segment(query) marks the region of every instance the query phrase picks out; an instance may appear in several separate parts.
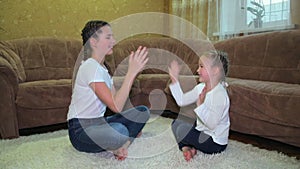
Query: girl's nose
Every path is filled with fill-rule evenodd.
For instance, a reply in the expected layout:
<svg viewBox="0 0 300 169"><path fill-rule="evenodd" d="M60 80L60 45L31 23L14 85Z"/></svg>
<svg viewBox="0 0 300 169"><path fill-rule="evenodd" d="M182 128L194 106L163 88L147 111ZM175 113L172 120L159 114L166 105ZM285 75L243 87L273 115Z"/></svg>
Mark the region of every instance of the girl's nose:
<svg viewBox="0 0 300 169"><path fill-rule="evenodd" d="M114 38L113 39L112 37L112 42L114 46L116 41Z"/></svg>

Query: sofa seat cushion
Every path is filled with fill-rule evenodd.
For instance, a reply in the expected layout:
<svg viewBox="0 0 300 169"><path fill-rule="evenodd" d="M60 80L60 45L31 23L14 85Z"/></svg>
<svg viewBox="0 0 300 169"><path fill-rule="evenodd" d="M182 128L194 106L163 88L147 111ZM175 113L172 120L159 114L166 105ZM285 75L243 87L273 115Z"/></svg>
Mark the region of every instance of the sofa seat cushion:
<svg viewBox="0 0 300 169"><path fill-rule="evenodd" d="M228 90L231 103L230 111L232 116L237 113L250 118L265 121L271 123L295 127L299 127L300 125L299 117L300 103L300 84L290 84L284 83L263 81L253 80L247 80L235 78L228 78L229 85Z"/></svg>
<svg viewBox="0 0 300 169"><path fill-rule="evenodd" d="M17 106L20 107L30 109L46 109L61 108L68 107L70 103L72 90L71 79L61 79L59 80L45 80L29 82L21 83L19 86L16 102Z"/></svg>
<svg viewBox="0 0 300 169"><path fill-rule="evenodd" d="M153 92L157 92L159 90L163 92L167 83L168 83L169 79L170 79L168 74L140 74L137 78L140 82L141 93L149 95ZM153 90L157 89L156 90L156 91Z"/></svg>

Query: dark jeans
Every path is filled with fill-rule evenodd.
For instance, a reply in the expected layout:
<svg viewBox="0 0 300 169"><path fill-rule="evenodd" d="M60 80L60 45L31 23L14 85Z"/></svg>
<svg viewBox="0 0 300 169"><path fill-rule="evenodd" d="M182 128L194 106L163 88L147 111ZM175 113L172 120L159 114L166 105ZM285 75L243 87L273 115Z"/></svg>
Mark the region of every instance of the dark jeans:
<svg viewBox="0 0 300 169"><path fill-rule="evenodd" d="M134 139L143 128L146 123L150 117L150 113L148 108L144 106L140 106L127 110L121 113L115 114L111 116L91 119L77 119L79 118L70 119L68 122L69 137L71 142L75 149L79 151L91 153L95 153L104 151L109 150L115 150L119 148L123 145L129 140L132 142Z"/></svg>
<svg viewBox="0 0 300 169"><path fill-rule="evenodd" d="M180 151L185 146L193 147L194 148L204 153L209 154L219 153L225 150L227 146L228 145L220 145L214 142L211 136L208 135L203 132L199 131L195 129L196 125L185 121L183 120L177 119L173 121L172 126L172 130L179 147Z"/></svg>

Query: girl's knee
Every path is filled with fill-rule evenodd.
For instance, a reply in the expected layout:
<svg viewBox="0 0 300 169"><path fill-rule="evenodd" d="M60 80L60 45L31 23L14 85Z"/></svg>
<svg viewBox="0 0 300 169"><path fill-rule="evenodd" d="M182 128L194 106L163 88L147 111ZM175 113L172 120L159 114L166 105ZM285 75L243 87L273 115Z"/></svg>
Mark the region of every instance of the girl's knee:
<svg viewBox="0 0 300 169"><path fill-rule="evenodd" d="M147 106L141 105L140 106L136 106L136 109L140 111L148 111L149 110Z"/></svg>
<svg viewBox="0 0 300 169"><path fill-rule="evenodd" d="M173 130L175 130L181 125L185 123L181 120L177 119L176 119L174 120L173 121L171 125Z"/></svg>
<svg viewBox="0 0 300 169"><path fill-rule="evenodd" d="M110 126L116 131L121 134L125 136L129 136L129 132L126 126L120 123L110 123Z"/></svg>
<svg viewBox="0 0 300 169"><path fill-rule="evenodd" d="M136 109L137 111L138 109L139 113L143 113L144 117L145 115L145 117L147 121L150 117L150 112L149 108L143 105L139 106L137 106Z"/></svg>
<svg viewBox="0 0 300 169"><path fill-rule="evenodd" d="M150 114L150 112L149 108L143 105L141 105L134 108L141 112L145 112Z"/></svg>

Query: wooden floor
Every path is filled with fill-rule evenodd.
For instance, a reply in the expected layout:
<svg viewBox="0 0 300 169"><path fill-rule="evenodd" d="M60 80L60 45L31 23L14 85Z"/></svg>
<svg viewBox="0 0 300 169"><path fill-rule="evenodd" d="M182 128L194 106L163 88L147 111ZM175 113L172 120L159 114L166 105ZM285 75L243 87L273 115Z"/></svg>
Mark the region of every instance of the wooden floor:
<svg viewBox="0 0 300 169"><path fill-rule="evenodd" d="M296 157L299 161L300 159L300 148L279 142L252 135L245 134L232 131L230 131L230 135L229 137L230 139L238 141L258 147L264 149L281 152L282 153L287 155L291 157ZM20 130L20 135L23 135L22 136L48 132L52 131L56 131L62 129L67 129L67 125L68 124L64 123L63 124L59 124L45 127L41 127L30 129L26 129ZM170 114L166 113L161 115L168 118L173 118L174 120L174 114Z"/></svg>

